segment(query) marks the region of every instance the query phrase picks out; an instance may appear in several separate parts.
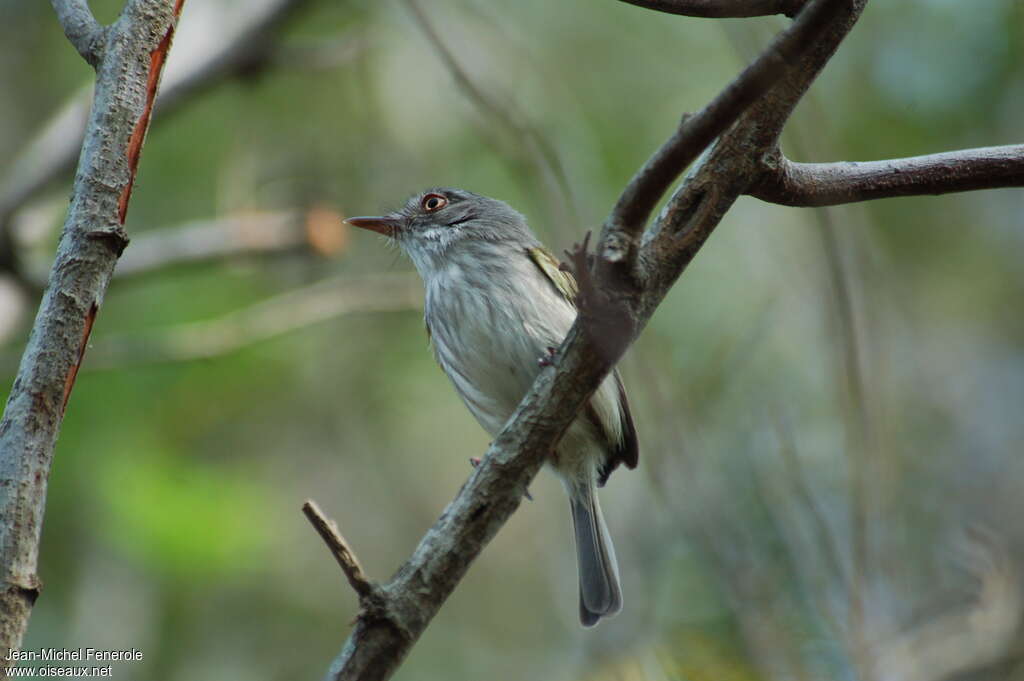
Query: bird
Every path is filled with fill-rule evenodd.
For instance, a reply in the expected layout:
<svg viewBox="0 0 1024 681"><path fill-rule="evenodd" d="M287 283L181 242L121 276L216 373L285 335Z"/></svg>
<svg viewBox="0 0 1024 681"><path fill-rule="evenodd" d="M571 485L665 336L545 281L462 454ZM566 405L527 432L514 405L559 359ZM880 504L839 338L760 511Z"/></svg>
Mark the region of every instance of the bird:
<svg viewBox="0 0 1024 681"><path fill-rule="evenodd" d="M384 235L408 255L423 281L425 293L424 320L435 358L476 420L493 437L499 433L545 364L549 363L577 317L577 282L531 231L524 216L504 202L459 188L433 188L412 196L401 209L384 215L347 218L347 224ZM580 623L587 628L621 611L623 601L621 583L614 547L596 494L619 464L635 469L639 456L637 433L621 378L617 370L608 375L566 431L547 462L560 479L568 495L577 555Z"/></svg>

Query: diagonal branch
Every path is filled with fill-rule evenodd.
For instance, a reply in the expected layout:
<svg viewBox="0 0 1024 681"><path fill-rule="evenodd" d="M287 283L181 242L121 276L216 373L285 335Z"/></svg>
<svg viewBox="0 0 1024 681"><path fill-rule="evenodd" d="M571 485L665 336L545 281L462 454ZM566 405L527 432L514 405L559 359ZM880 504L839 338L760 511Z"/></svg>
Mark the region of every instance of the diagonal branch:
<svg viewBox="0 0 1024 681"><path fill-rule="evenodd" d="M52 5L62 26L66 37L84 59L93 67L97 67L102 56L104 45L105 31L93 15L86 0L51 0Z"/></svg>
<svg viewBox="0 0 1024 681"><path fill-rule="evenodd" d="M388 618L359 618L352 633L327 676L333 681L389 678L485 546L518 507L530 481L540 469L548 453L586 400L612 366L577 324L563 344L557 364L543 371L462 489L422 539L413 554L390 581L380 587L389 604Z"/></svg>
<svg viewBox="0 0 1024 681"><path fill-rule="evenodd" d="M796 29L810 12L826 12L829 16L821 24L818 33L805 36L806 43L802 52L794 57L788 73L777 81L776 86L759 99L744 113L729 134L724 135L671 198L658 219L644 235L636 265L637 277L654 277L646 282L641 308L645 310L657 305L700 248L737 197L747 191L757 178L762 159L775 148L783 127L797 104L853 27L867 0L815 0L800 13L790 30ZM675 262L674 267L656 266L667 260Z"/></svg>
<svg viewBox="0 0 1024 681"><path fill-rule="evenodd" d="M0 648L19 649L38 590L37 564L47 485L54 449L64 412L89 340L89 336L117 260L128 240L123 228L125 213L160 79L183 0L130 0L111 29L107 49L97 67L95 96L68 213L48 283L0 425L0 612ZM0 665L5 669L11 664L9 654Z"/></svg>
<svg viewBox="0 0 1024 681"><path fill-rule="evenodd" d="M806 3L806 0L620 0L633 5L665 13L704 18L742 18L781 14L791 17L795 16Z"/></svg>
<svg viewBox="0 0 1024 681"><path fill-rule="evenodd" d="M825 206L891 197L940 194L1006 187L1024 187L1024 144L951 151L923 156L869 162L797 163L777 154L767 160L762 174L748 192L752 196L771 203L799 207Z"/></svg>

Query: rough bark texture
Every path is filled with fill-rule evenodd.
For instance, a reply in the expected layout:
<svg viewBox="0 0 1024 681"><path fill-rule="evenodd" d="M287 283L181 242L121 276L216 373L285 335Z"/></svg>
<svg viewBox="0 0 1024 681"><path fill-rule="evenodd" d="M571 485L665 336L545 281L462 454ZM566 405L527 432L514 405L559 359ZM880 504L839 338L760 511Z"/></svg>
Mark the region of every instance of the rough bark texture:
<svg viewBox="0 0 1024 681"><path fill-rule="evenodd" d="M776 153L765 158L764 172L748 193L762 200L783 205L805 207L834 205L882 198L929 194L934 195L983 189L1024 186L1024 145L1008 145L947 152L909 158L864 162L814 163L795 163Z"/></svg>
<svg viewBox="0 0 1024 681"><path fill-rule="evenodd" d="M98 63L95 96L77 172L69 210L50 275L0 427L0 642L9 650L20 645L40 584L36 573L39 542L52 455L61 422L92 327L117 260L128 241L122 225L160 74L183 0L131 0L115 24L103 30L102 57ZM57 11L62 21L68 16L80 19L84 2L71 2L75 11Z"/></svg>

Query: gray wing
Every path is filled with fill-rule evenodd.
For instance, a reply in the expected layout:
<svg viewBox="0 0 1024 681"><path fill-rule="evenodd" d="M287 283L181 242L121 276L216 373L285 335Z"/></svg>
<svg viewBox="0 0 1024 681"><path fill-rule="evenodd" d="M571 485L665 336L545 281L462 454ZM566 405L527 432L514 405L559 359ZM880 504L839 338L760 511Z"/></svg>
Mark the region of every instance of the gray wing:
<svg viewBox="0 0 1024 681"><path fill-rule="evenodd" d="M631 413L626 393L619 373L617 369L612 374L618 390L621 419L622 440L616 443L611 434L600 420L590 403L585 408L586 416L599 431L603 431L610 446L604 463L599 472L598 485L603 487L611 473L622 463L629 469L633 469L638 465L639 455L639 447L636 429ZM536 247L527 249L529 257L563 297L575 307L575 300L578 293L578 286L572 274L561 269L559 261L545 249Z"/></svg>

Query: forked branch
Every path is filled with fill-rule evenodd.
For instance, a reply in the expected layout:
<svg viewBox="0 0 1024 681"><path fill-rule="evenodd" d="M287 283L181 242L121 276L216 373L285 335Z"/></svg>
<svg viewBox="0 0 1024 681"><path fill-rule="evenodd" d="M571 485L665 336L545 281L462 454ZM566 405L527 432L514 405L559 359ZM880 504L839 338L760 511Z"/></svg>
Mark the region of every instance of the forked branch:
<svg viewBox="0 0 1024 681"><path fill-rule="evenodd" d="M66 37L84 59L95 68L98 64L103 53L105 31L93 15L86 0L52 0L52 5L61 24Z"/></svg>
<svg viewBox="0 0 1024 681"><path fill-rule="evenodd" d="M634 258L630 254L635 237L642 231L653 209L671 185L711 142L734 124L749 107L786 76L797 57L807 49L829 21L845 10L850 3L839 0L819 0L808 5L789 28L779 34L763 52L709 103L696 114L684 116L679 128L651 157L632 178L620 196L605 224L599 253L606 261L619 262Z"/></svg>

